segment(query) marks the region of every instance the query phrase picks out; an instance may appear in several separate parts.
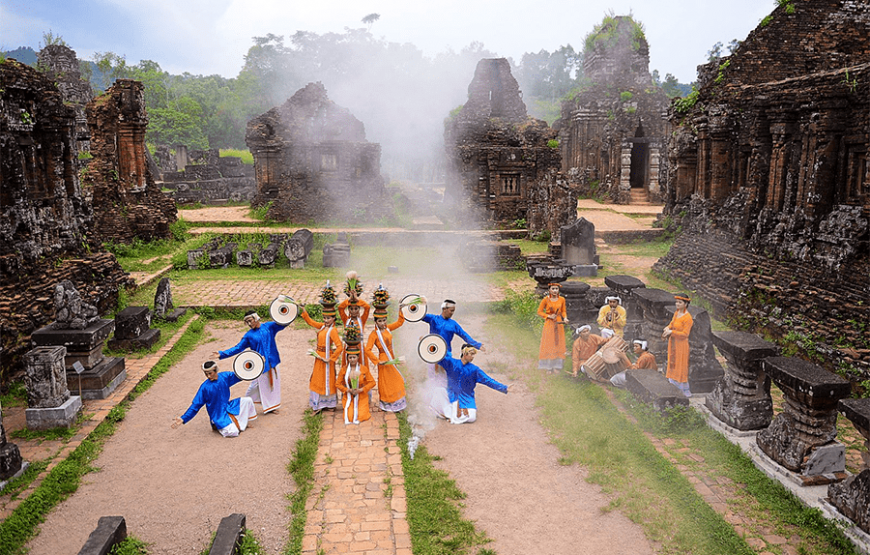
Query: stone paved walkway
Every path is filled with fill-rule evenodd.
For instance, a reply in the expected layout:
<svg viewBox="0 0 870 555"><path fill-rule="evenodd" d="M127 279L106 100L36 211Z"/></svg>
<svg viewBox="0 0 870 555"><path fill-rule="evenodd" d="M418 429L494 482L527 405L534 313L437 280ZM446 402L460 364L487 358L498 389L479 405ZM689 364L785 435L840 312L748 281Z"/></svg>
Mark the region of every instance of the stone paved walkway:
<svg viewBox="0 0 870 555"><path fill-rule="evenodd" d="M326 411L315 467L315 486L308 502L308 516L302 550L303 555L325 554L412 555L409 527L406 518L406 501L400 447L396 444L399 437L399 425L395 414L376 411L372 413L372 418L358 425L345 425L342 410ZM372 391L372 405L377 406L377 390Z"/></svg>

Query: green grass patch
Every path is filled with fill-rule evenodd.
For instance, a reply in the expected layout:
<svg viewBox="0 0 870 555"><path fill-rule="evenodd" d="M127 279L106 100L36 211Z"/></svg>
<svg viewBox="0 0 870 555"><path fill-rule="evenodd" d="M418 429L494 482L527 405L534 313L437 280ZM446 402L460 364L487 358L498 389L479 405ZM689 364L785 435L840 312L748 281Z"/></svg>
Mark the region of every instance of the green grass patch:
<svg viewBox="0 0 870 555"><path fill-rule="evenodd" d="M16 381L8 383L8 388L6 393L0 395L0 406L7 408L10 407L23 406L27 406L27 391L23 381Z"/></svg>
<svg viewBox="0 0 870 555"><path fill-rule="evenodd" d="M302 544L307 516L306 503L314 485L314 464L318 450L320 433L323 427L322 415L313 413L310 409L306 409L303 419L303 436L297 442L291 459L287 466L287 470L292 477L296 485L296 491L288 496L290 503L291 521L289 527L289 538L284 550L285 555L299 555L302 551Z"/></svg>
<svg viewBox="0 0 870 555"><path fill-rule="evenodd" d="M47 468L49 460L31 462L25 471L19 476L7 482L6 486L2 491L2 495L11 497L9 499L15 499L19 493L25 490L39 475L43 471Z"/></svg>
<svg viewBox="0 0 870 555"><path fill-rule="evenodd" d="M434 459L423 444L418 446L413 460L408 453L408 441L411 436L411 428L403 411L397 414L400 426L400 437L399 442L402 452L402 461L407 499L407 519L409 524L413 551L415 555L451 555L472 553L474 549L491 541L484 533L476 530L473 522L462 518L459 502L466 497L446 472L435 468L432 463ZM488 552L492 550L482 550L477 553Z"/></svg>
<svg viewBox="0 0 870 555"><path fill-rule="evenodd" d="M249 149L241 149L225 148L220 150L220 157L236 157L241 158L242 163L248 165L254 165L254 159L252 154Z"/></svg>
<svg viewBox="0 0 870 555"><path fill-rule="evenodd" d="M110 555L149 555L148 544L132 535L129 535L123 540L113 546L109 552Z"/></svg>

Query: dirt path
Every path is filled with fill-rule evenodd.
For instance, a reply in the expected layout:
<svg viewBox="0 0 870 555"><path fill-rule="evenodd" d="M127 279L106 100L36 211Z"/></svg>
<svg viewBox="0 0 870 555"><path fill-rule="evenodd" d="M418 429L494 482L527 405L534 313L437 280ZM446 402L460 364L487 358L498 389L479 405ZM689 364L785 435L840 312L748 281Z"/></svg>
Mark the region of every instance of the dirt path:
<svg viewBox="0 0 870 555"><path fill-rule="evenodd" d="M307 383L311 365L305 353L312 332L288 329L276 336L282 355L282 407L276 414L262 415L237 438L225 439L211 430L204 407L192 421L176 430L169 429L172 419L186 410L204 376L199 367L214 349L232 347L244 332L241 323L231 322L208 326L215 340L199 346L190 355L157 380L153 386L133 403L125 418L94 464L101 470L85 476L77 492L49 514L38 535L29 545L31 555L78 552L101 516L124 515L129 533L151 544L151 555L198 553L206 546L222 517L237 512L247 514L247 524L269 553L280 553L286 541L289 516L285 495L293 491L293 483L285 468L300 432L301 416L307 403ZM238 384L232 388L233 396L244 395L246 384ZM221 370L230 370L229 361L221 362Z"/></svg>
<svg viewBox="0 0 870 555"><path fill-rule="evenodd" d="M598 487L585 481L586 472L582 467L558 465L559 450L548 441L546 430L540 424L534 396L521 382L516 382L510 393L505 395L481 385L475 388L479 419L474 424L452 425L440 420L423 440L431 454L442 456L439 466L446 470L468 496L464 501L466 517L471 519L495 541L486 546L501 555L556 554L632 555L652 554L653 550L640 528L618 512L602 513L608 501ZM467 317L457 314L458 322L476 339L489 346L488 353L479 353L474 362L495 379L505 384L512 383L508 376L487 369L497 363L516 364L505 345L499 345L497 339L483 334L483 317Z"/></svg>

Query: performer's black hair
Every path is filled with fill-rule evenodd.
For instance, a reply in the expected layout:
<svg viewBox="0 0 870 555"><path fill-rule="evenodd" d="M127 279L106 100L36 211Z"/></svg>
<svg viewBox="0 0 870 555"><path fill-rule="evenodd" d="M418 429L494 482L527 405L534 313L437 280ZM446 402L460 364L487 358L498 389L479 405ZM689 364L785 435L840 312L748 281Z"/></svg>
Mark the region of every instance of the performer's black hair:
<svg viewBox="0 0 870 555"><path fill-rule="evenodd" d="M205 370L209 370L215 367L216 363L210 360L203 363L202 368Z"/></svg>
<svg viewBox="0 0 870 555"><path fill-rule="evenodd" d="M456 303L455 301L448 299L446 299L442 302L446 303L450 303L455 305Z"/></svg>

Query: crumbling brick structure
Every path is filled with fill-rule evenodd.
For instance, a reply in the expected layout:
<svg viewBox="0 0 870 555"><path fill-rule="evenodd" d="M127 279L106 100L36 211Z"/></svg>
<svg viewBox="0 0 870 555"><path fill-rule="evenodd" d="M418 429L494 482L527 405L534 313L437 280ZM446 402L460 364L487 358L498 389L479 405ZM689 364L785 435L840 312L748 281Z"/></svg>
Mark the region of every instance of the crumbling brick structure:
<svg viewBox="0 0 870 555"><path fill-rule="evenodd" d="M641 26L630 16L609 16L587 36L584 63L584 78L589 84L583 86L573 99L563 102L561 116L553 125L559 132L562 160L562 171L576 181L579 192L591 195L606 195L615 202L623 204L633 202L660 202L664 156L669 126L664 116L668 103L667 95L654 83L649 71L649 47Z"/></svg>
<svg viewBox="0 0 870 555"><path fill-rule="evenodd" d="M91 136L91 153L93 157L82 171L82 186L91 196L94 209L93 234L99 241L130 242L135 238L149 240L170 237L170 225L177 220L177 210L172 199L159 188L152 175L145 144L145 134L148 120L145 108L143 84L134 80L118 79L106 92L89 103L86 109Z"/></svg>
<svg viewBox="0 0 870 555"><path fill-rule="evenodd" d="M318 82L306 85L283 104L250 121L247 127L246 142L254 157L258 192L253 204L261 206L271 202L267 217L280 221L304 222L313 220L320 221L333 218L353 222L371 222L382 216L385 197L384 179L380 174L380 145L366 141L364 125L345 109L338 106L328 98L326 88Z"/></svg>
<svg viewBox="0 0 870 555"><path fill-rule="evenodd" d="M451 173L447 196L457 202L457 214L467 223L487 222L505 227L517 220L526 220L533 196L532 192L548 174L558 170L561 164L559 151L555 143L556 133L543 121L528 116L517 82L511 73L510 64L505 58L480 60L468 90L468 102L445 122L445 145Z"/></svg>
<svg viewBox="0 0 870 555"><path fill-rule="evenodd" d="M30 349L30 333L54 320L53 291L58 282L69 280L75 284L85 301L97 307L102 314L117 305L118 288L126 284L128 277L111 254L104 251L88 232L93 218L91 206L83 196L76 171L75 139L76 117L74 109L66 105L54 82L41 73L12 59L6 59L0 66L0 185L0 351L0 383L5 383L10 374L20 369L20 356Z"/></svg>
<svg viewBox="0 0 870 555"><path fill-rule="evenodd" d="M669 115L675 131L669 147L670 167L667 184L665 213L684 230L671 250L655 267L678 279L710 301L719 313L778 338L794 332L804 350L821 362L862 380L870 377L870 158L867 151L870 144L870 4L853 0L803 0L778 7L730 56L700 69L700 92L674 104Z"/></svg>
<svg viewBox="0 0 870 555"><path fill-rule="evenodd" d="M79 63L75 51L63 45L47 45L38 54L38 64L41 70L45 71L46 75L56 83L62 95L65 104L72 107L75 111L75 130L74 135L77 154L86 153L90 150L90 134L85 109L86 105L94 98L93 91L88 81L81 78Z"/></svg>

